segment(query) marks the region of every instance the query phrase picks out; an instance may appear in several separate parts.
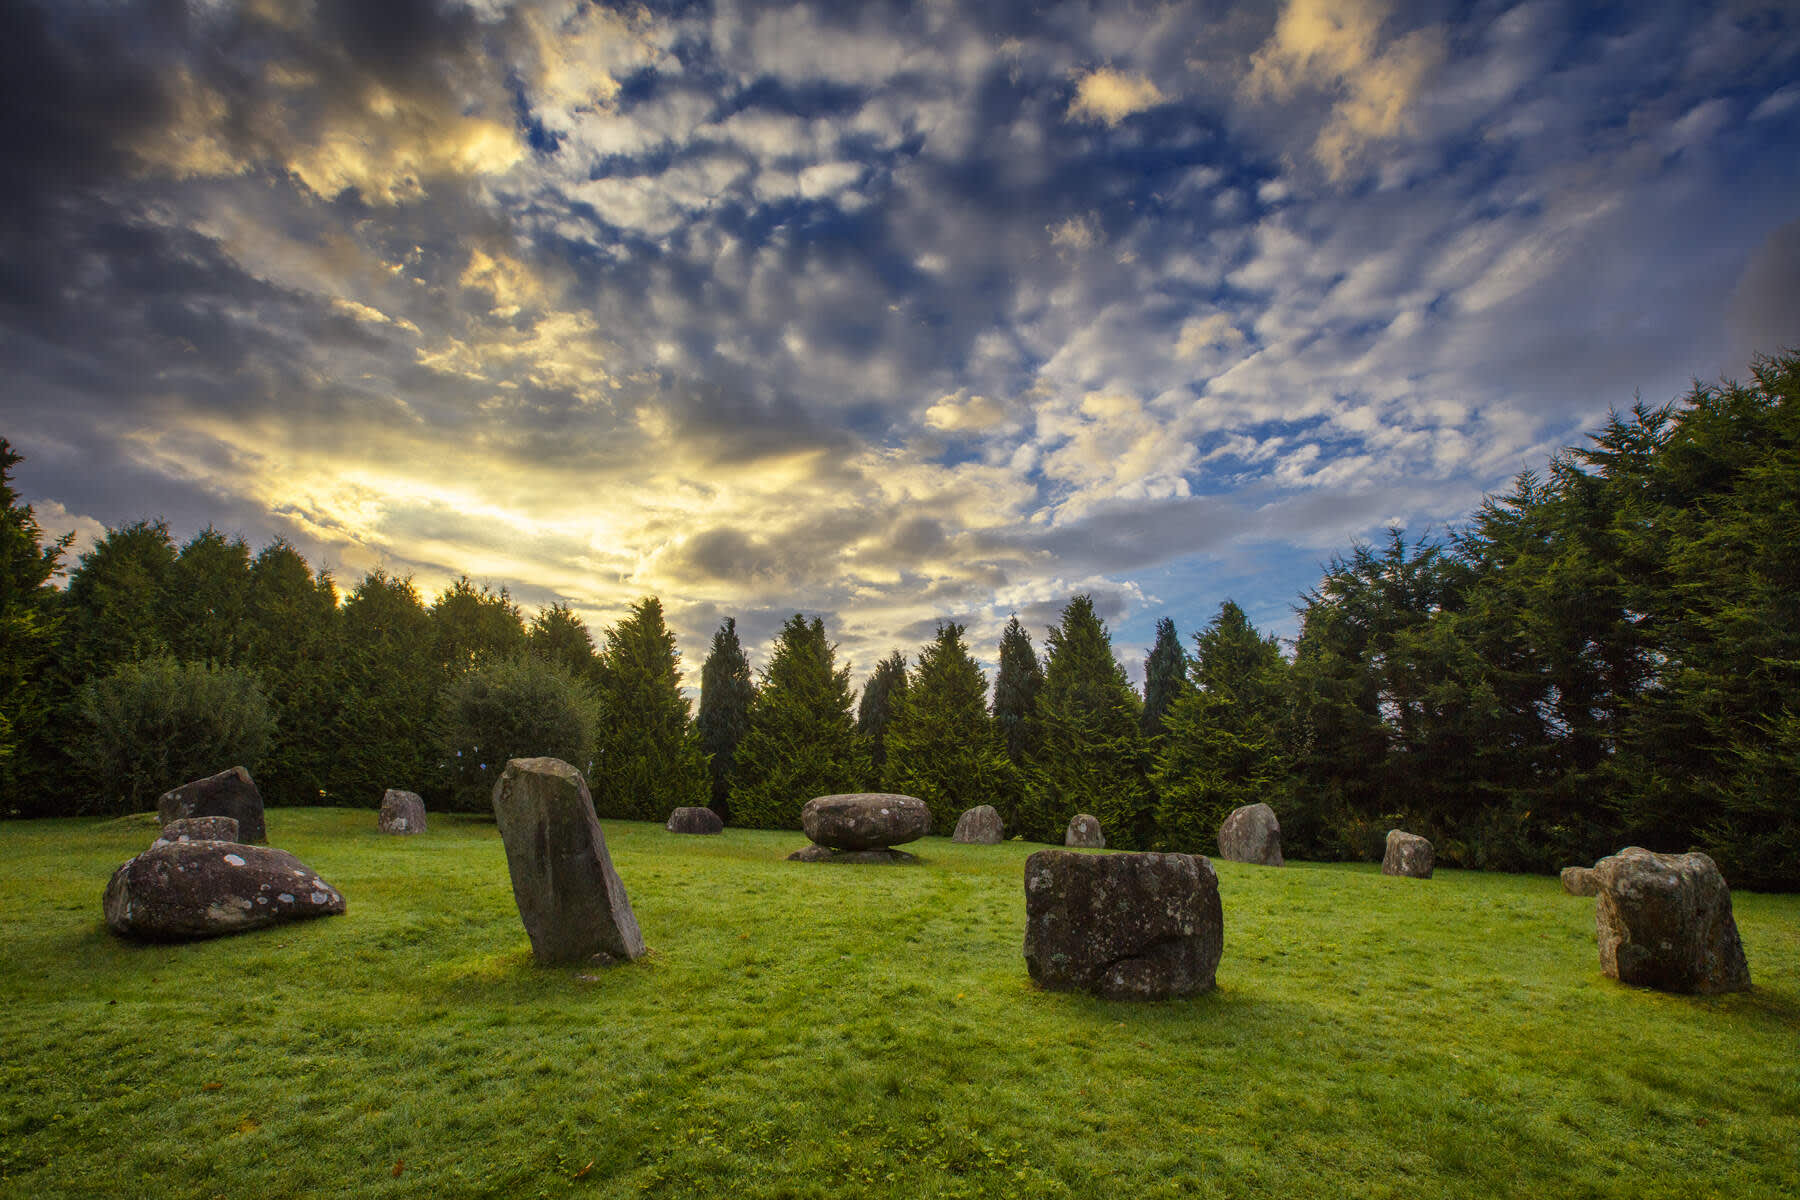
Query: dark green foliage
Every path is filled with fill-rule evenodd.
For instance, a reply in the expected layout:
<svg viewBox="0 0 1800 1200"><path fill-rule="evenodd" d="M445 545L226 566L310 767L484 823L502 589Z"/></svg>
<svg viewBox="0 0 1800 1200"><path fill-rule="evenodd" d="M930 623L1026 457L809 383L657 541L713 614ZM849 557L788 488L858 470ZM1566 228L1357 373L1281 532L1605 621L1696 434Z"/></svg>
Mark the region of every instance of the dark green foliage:
<svg viewBox="0 0 1800 1200"><path fill-rule="evenodd" d="M331 803L375 807L389 787L434 794L442 786L431 734L443 677L432 622L410 578L394 578L378 568L367 575L345 600L340 619L341 637L336 676L336 753L331 760L325 786Z"/></svg>
<svg viewBox="0 0 1800 1200"><path fill-rule="evenodd" d="M586 773L598 814L612 818L665 821L673 807L704 805L710 796L710 784L704 752L690 718L689 703L680 691L679 658L673 634L666 629L660 600L652 596L633 605L627 617L606 631L597 699L599 720L593 769Z"/></svg>
<svg viewBox="0 0 1800 1200"><path fill-rule="evenodd" d="M951 834L962 811L980 804L1001 804L1016 791L1016 769L1007 758L986 707L987 682L962 640L964 626L948 622L940 625L936 639L921 650L918 663L904 689L900 690L886 732L887 756L881 784L885 790L922 798L931 810L933 832ZM889 662L904 662L897 653Z"/></svg>
<svg viewBox="0 0 1800 1200"><path fill-rule="evenodd" d="M510 758L548 756L569 762L591 778L590 756L597 729L596 701L585 681L562 664L533 655L523 654L474 667L444 688L435 728L435 748L449 780L448 807L461 811L490 813L493 786Z"/></svg>
<svg viewBox="0 0 1800 1200"><path fill-rule="evenodd" d="M1148 747L1141 731L1141 702L1113 654L1110 635L1087 595L1078 595L1063 609L1061 625L1049 631L1043 689L1036 705L1042 728L1042 742L1031 764L1017 826L1028 839L1060 842L1069 818L1082 811L1100 819L1109 846L1121 849L1143 849L1154 840L1152 802L1146 778Z"/></svg>
<svg viewBox="0 0 1800 1200"><path fill-rule="evenodd" d="M251 572L250 552L242 538L228 539L210 525L183 545L169 570L161 619L172 656L184 661L204 661L227 665L244 662L247 638L246 621Z"/></svg>
<svg viewBox="0 0 1800 1200"><path fill-rule="evenodd" d="M897 650L879 662L864 687L859 701L857 728L869 753L872 787L878 787L888 759L886 739L887 730L907 691L908 681L905 656Z"/></svg>
<svg viewBox="0 0 1800 1200"><path fill-rule="evenodd" d="M707 755L711 782L711 805L728 823L732 818L730 792L734 780L737 747L748 730L755 689L749 664L738 638L734 618L725 618L715 635L702 669L701 691L696 726L702 752Z"/></svg>
<svg viewBox="0 0 1800 1200"><path fill-rule="evenodd" d="M61 571L61 558L73 537L69 534L46 545L31 506L21 504L11 482L12 469L22 460L6 439L0 437L0 815L20 811L34 772L19 769L32 765L14 760L18 745L39 746L51 714L51 698L44 686L44 673L54 654L59 624L56 608L59 595L48 582Z"/></svg>
<svg viewBox="0 0 1800 1200"><path fill-rule="evenodd" d="M250 565L243 629L245 661L256 670L277 722L257 780L259 790L269 805L317 804L325 794L332 765L341 750L338 739L340 618L336 588L328 572L315 575L299 552L282 540L265 547Z"/></svg>
<svg viewBox="0 0 1800 1200"><path fill-rule="evenodd" d="M185 782L242 765L254 774L274 723L255 676L248 670L160 658L127 663L83 688L81 704L85 725L83 761L92 784L74 807L83 812L125 813L152 809L160 794Z"/></svg>
<svg viewBox="0 0 1800 1200"><path fill-rule="evenodd" d="M482 664L515 656L525 647L526 635L519 608L512 603L504 586L495 594L484 585L477 589L465 575L437 597L429 611L435 652L444 682L449 681Z"/></svg>
<svg viewBox="0 0 1800 1200"><path fill-rule="evenodd" d="M1187 675L1189 666L1187 657L1181 646L1173 620L1167 617L1157 620L1155 641L1144 663L1145 679L1142 729L1146 737L1154 739L1163 731L1165 718L1171 706L1189 690Z"/></svg>
<svg viewBox="0 0 1800 1200"><path fill-rule="evenodd" d="M71 575L64 605L66 640L60 662L64 671L80 682L104 673L123 663L172 653L165 631L166 602L176 554L164 521L141 521L109 532L85 555Z"/></svg>
<svg viewBox="0 0 1800 1200"><path fill-rule="evenodd" d="M539 612L530 622L525 641L527 651L534 656L555 662L578 679L597 680L599 661L591 635L586 625L567 604L557 602Z"/></svg>
<svg viewBox="0 0 1800 1200"><path fill-rule="evenodd" d="M733 822L740 826L799 829L801 808L810 797L856 790L867 777L867 760L851 715L850 668L836 666L835 647L827 640L822 620L797 614L784 624L759 684L750 715L750 727L737 749L738 782L733 791Z"/></svg>
<svg viewBox="0 0 1800 1200"><path fill-rule="evenodd" d="M992 709L997 730L1010 761L1022 771L1038 751L1041 732L1037 709L1037 698L1043 686L1043 670L1028 635L1014 614L1003 632L1000 643Z"/></svg>

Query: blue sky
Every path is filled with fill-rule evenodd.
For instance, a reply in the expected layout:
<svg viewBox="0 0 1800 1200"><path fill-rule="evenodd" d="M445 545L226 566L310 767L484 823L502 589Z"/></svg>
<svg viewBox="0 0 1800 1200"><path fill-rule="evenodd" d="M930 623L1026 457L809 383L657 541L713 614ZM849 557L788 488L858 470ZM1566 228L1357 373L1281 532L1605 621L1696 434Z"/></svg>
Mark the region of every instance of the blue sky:
<svg viewBox="0 0 1800 1200"><path fill-rule="evenodd" d="M821 613L860 677L889 649L916 650L943 617L961 621L986 657L1014 611L1038 639L1072 592L1093 592L1135 677L1157 616L1192 634L1231 596L1268 632L1294 633L1294 605L1330 556L1392 524L1439 531L1634 398L1660 403L1800 340L1800 14L1785 3L1467 4L1324 0L1247 4L520 4L519 2L5 4L0 81L0 428L27 456L17 481L48 529L79 532L162 515L181 539L210 522L257 545L285 536L348 586L374 565L413 575L428 595L461 573L508 588L528 609L561 598L601 629L642 594L661 595L694 671L714 627L729 614L759 648L789 612Z"/></svg>

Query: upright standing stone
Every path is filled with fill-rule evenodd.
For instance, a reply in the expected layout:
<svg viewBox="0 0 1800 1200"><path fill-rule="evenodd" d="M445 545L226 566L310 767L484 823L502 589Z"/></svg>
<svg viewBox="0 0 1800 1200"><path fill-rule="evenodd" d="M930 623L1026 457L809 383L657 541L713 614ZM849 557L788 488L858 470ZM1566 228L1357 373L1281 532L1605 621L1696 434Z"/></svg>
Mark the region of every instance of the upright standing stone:
<svg viewBox="0 0 1800 1200"><path fill-rule="evenodd" d="M597 955L629 960L641 956L646 949L624 888L611 863L586 783L574 766L552 757L511 759L494 788L493 805L507 857L515 899L537 960L546 964L587 962Z"/></svg>
<svg viewBox="0 0 1800 1200"><path fill-rule="evenodd" d="M1026 917L1025 955L1031 979L1048 990L1086 990L1111 999L1153 1000L1194 994L1212 989L1223 946L1222 908L1215 872L1206 857L1186 854L1136 853L1081 855L1063 849L1032 853L1025 865Z"/></svg>
<svg viewBox="0 0 1800 1200"><path fill-rule="evenodd" d="M396 789L387 789L384 794L378 820L379 831L386 834L405 835L425 832L427 827L425 805L418 793Z"/></svg>
<svg viewBox="0 0 1800 1200"><path fill-rule="evenodd" d="M1749 989L1750 978L1727 887L1715 863L1705 853L1661 854L1630 846L1594 866L1599 883L1595 922L1602 972L1622 982L1676 992L1722 993Z"/></svg>
<svg viewBox="0 0 1800 1200"><path fill-rule="evenodd" d="M198 841L218 841L235 843L239 841L238 823L230 817L214 817L179 818L164 826L153 845Z"/></svg>
<svg viewBox="0 0 1800 1200"><path fill-rule="evenodd" d="M247 770L240 765L213 776L185 783L164 794L158 801L159 820L164 827L174 820L193 817L222 816L234 818L239 824L239 841L248 845L267 842L263 801Z"/></svg>
<svg viewBox="0 0 1800 1200"><path fill-rule="evenodd" d="M1258 803L1237 808L1226 819L1219 831L1218 840L1220 856L1226 860L1278 867L1284 865L1279 824L1273 810L1266 804Z"/></svg>
<svg viewBox="0 0 1800 1200"><path fill-rule="evenodd" d="M975 844L997 844L1004 839L1003 822L997 810L992 805L980 805L964 812L959 818L952 838L953 842Z"/></svg>
<svg viewBox="0 0 1800 1200"><path fill-rule="evenodd" d="M1101 825L1097 818L1088 814L1076 814L1067 825L1065 836L1065 846L1077 848L1105 848L1105 840Z"/></svg>
<svg viewBox="0 0 1800 1200"><path fill-rule="evenodd" d="M1387 834L1382 870L1382 874L1428 879L1432 877L1434 865L1434 849L1432 843L1423 837L1396 829Z"/></svg>

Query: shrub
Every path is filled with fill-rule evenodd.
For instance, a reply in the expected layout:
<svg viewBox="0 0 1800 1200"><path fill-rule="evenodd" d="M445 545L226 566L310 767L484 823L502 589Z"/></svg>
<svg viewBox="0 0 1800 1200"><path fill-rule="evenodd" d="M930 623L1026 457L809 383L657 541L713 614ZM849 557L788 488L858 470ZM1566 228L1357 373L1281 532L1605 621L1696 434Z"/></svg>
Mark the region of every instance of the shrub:
<svg viewBox="0 0 1800 1200"><path fill-rule="evenodd" d="M536 656L522 655L477 667L446 687L441 694L436 738L450 795L449 806L458 811L487 811L493 786L510 758L545 756L566 760L587 775L597 726L596 703L588 688L565 666Z"/></svg>

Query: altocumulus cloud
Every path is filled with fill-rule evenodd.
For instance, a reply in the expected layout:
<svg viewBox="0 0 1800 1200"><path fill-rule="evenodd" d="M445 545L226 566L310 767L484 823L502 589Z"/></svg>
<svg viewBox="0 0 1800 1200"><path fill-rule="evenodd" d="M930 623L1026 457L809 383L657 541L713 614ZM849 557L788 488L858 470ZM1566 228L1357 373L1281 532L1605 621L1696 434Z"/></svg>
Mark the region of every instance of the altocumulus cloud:
<svg viewBox="0 0 1800 1200"><path fill-rule="evenodd" d="M281 534L349 580L378 563L437 588L459 572L510 585L528 605L564 598L599 626L654 591L694 656L723 614L763 639L794 609L824 614L859 673L953 617L989 652L1010 611L1039 628L1074 590L1092 591L1134 658L1162 613L1195 630L1229 593L1277 632L1323 557L1393 521L1440 527L1637 393L1654 402L1799 339L1800 34L1790 5L1649 3L1595 17L1584 5L1292 0L1264 9L1162 4L586 4L521 0L190 4L15 1L0 28L0 423L28 457L19 480L50 526L82 531L163 514L182 537L210 521L258 542Z"/></svg>

